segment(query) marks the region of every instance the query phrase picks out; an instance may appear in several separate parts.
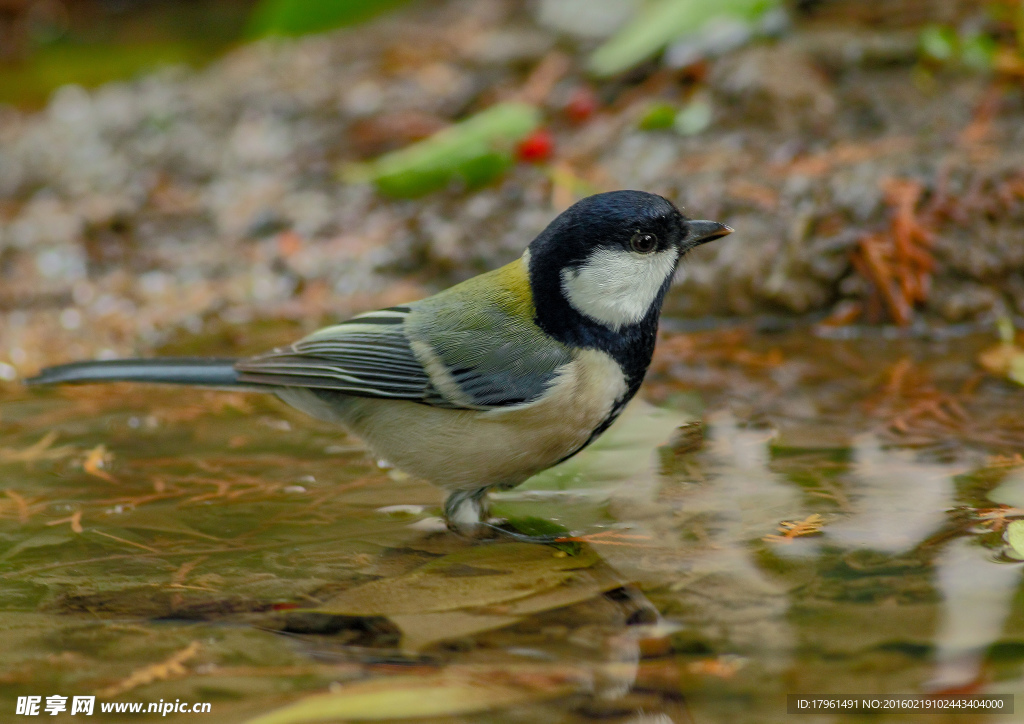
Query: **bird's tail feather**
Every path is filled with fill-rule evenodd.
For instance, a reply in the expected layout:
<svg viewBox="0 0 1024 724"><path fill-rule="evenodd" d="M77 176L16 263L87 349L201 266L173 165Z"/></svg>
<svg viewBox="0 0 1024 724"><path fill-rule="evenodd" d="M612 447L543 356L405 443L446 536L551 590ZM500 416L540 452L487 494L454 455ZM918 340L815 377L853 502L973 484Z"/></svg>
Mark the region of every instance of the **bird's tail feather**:
<svg viewBox="0 0 1024 724"><path fill-rule="evenodd" d="M257 388L259 385L240 383L234 366L236 360L208 358L157 358L153 359L132 359L79 362L46 368L35 377L26 380L26 384L35 385L101 383L108 382L139 382L231 388Z"/></svg>

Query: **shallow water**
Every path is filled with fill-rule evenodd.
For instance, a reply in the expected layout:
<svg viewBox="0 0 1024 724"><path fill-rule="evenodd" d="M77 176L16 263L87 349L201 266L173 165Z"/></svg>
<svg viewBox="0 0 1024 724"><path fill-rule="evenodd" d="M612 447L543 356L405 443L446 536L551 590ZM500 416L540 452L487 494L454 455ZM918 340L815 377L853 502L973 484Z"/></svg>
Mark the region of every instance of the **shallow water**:
<svg viewBox="0 0 1024 724"><path fill-rule="evenodd" d="M768 336L737 329L665 338L640 402L593 449L497 499L494 512L516 519L539 516L574 531L576 542L559 548L508 542L467 543L435 528L440 492L375 464L353 438L292 412L269 397L149 387L88 387L31 393L12 385L0 390L0 719L13 718L18 696L97 696L96 707L108 702L209 702L216 721L242 721L302 701L275 721L308 721L310 709L348 720L430 714L435 721L554 722L787 722L786 694L846 697L1012 694L1024 692L1024 592L1006 530L1024 511L1024 389L981 373L975 358L993 339L983 336L936 341L819 339L806 329ZM872 721L1012 721L1013 715L878 713ZM806 722L858 720L846 714L799 715ZM195 721L195 714L171 714L165 721Z"/></svg>

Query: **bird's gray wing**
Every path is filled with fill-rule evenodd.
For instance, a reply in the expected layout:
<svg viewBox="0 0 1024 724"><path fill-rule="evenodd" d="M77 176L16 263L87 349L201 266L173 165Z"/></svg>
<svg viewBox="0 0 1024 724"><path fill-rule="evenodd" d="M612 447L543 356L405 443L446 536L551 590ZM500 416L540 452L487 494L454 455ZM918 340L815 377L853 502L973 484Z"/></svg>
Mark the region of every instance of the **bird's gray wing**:
<svg viewBox="0 0 1024 724"><path fill-rule="evenodd" d="M413 400L420 401L430 395L432 387L428 374L413 352L403 327L411 307L394 307L359 316L340 324L320 330L287 347L239 361L236 365L240 380L257 384L330 390L361 396Z"/></svg>
<svg viewBox="0 0 1024 724"><path fill-rule="evenodd" d="M369 313L313 334L287 348L239 362L236 367L242 382L332 390L358 396L410 400L439 407L484 410L529 403L542 395L564 365L572 361L571 351L536 328L531 314L523 314L501 293L494 299L456 292L461 286L414 304Z"/></svg>
<svg viewBox="0 0 1024 724"><path fill-rule="evenodd" d="M446 403L473 409L490 409L526 404L539 398L551 385L561 368L573 361L570 350L544 333L533 321L533 309L529 295L515 294L507 286L507 267L487 275L483 275L421 302L407 322L407 331L412 347L427 370L433 385Z"/></svg>

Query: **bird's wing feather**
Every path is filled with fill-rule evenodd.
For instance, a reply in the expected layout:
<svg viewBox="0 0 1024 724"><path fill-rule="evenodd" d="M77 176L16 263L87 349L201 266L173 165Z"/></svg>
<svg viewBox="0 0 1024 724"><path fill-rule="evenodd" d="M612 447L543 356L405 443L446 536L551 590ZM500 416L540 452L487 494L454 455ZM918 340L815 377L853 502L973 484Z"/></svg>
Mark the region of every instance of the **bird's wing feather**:
<svg viewBox="0 0 1024 724"><path fill-rule="evenodd" d="M243 382L333 390L357 396L410 400L439 407L484 410L529 403L540 396L572 357L569 349L547 336L533 323L532 304L527 293L526 302L530 309L516 308L523 300L507 288L511 276L507 267L476 278L420 302L366 314L315 333L288 347L239 362L236 367Z"/></svg>
<svg viewBox="0 0 1024 724"><path fill-rule="evenodd" d="M429 377L413 351L403 328L410 307L397 307L360 316L338 325L321 330L287 347L241 361L236 364L240 379L256 383L333 390L361 396L418 400L428 395L431 385Z"/></svg>

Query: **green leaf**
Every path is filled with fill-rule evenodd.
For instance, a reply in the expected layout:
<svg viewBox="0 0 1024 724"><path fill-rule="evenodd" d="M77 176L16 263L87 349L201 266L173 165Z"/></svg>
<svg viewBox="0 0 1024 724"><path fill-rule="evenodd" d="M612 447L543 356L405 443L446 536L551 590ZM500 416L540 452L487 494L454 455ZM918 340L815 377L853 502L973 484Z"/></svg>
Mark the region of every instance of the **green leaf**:
<svg viewBox="0 0 1024 724"><path fill-rule="evenodd" d="M707 129L711 124L713 117L713 110L711 104L705 99L696 99L691 102L678 113L674 119L673 126L677 133L684 136L698 135Z"/></svg>
<svg viewBox="0 0 1024 724"><path fill-rule="evenodd" d="M1009 379L1021 385L1024 385L1024 353L1015 355L1011 360L1008 375Z"/></svg>
<svg viewBox="0 0 1024 724"><path fill-rule="evenodd" d="M650 106L645 112L638 125L641 130L658 130L670 128L674 125L677 112L676 106L668 103L657 103Z"/></svg>
<svg viewBox="0 0 1024 724"><path fill-rule="evenodd" d="M1016 337L1016 331L1012 319L1007 316L1000 316L996 322L998 334L1002 343L1009 345L1014 344Z"/></svg>
<svg viewBox="0 0 1024 724"><path fill-rule="evenodd" d="M629 69L658 53L674 40L686 36L699 34L709 22L722 18L736 19L753 23L766 12L778 6L780 0L659 0L649 5L637 18L595 51L589 60L589 69L597 76L609 76Z"/></svg>
<svg viewBox="0 0 1024 724"><path fill-rule="evenodd" d="M368 164L351 164L342 169L342 177L349 182L373 182L382 193L399 198L414 198L445 187L459 179L469 188L483 185L498 177L514 162L513 152L515 144L534 130L540 123L540 111L535 107L525 103L509 102L493 106L425 140L403 149L385 155Z"/></svg>
<svg viewBox="0 0 1024 724"><path fill-rule="evenodd" d="M984 34L978 34L961 39L961 62L970 69L981 71L990 71L993 67L998 45L992 37Z"/></svg>
<svg viewBox="0 0 1024 724"><path fill-rule="evenodd" d="M955 30L947 26L932 25L925 28L921 31L919 39L920 51L925 58L932 61L944 63L954 60L958 52L959 41Z"/></svg>
<svg viewBox="0 0 1024 724"><path fill-rule="evenodd" d="M506 524L516 531L525 535L544 538L549 537L570 537L572 533L568 528L551 520L535 516L509 516ZM547 544L557 549L575 555L581 551L581 545L573 540Z"/></svg>
<svg viewBox="0 0 1024 724"><path fill-rule="evenodd" d="M1024 560L1024 521L1019 520L1008 523L1006 533L1006 539L1016 557Z"/></svg>
<svg viewBox="0 0 1024 724"><path fill-rule="evenodd" d="M1017 36L1018 51L1024 50L1024 3L1019 3L1016 15L1015 23Z"/></svg>
<svg viewBox="0 0 1024 724"><path fill-rule="evenodd" d="M566 527L555 522L547 519L534 516L523 516L508 519L507 523L517 531L524 534L537 537L548 536L570 536L571 532Z"/></svg>
<svg viewBox="0 0 1024 724"><path fill-rule="evenodd" d="M407 2L407 0L261 0L250 17L247 34L251 37L274 35L292 36L320 32L335 28L357 24Z"/></svg>

